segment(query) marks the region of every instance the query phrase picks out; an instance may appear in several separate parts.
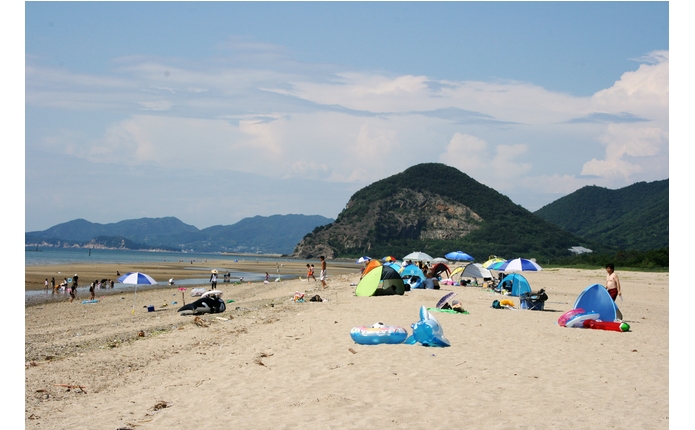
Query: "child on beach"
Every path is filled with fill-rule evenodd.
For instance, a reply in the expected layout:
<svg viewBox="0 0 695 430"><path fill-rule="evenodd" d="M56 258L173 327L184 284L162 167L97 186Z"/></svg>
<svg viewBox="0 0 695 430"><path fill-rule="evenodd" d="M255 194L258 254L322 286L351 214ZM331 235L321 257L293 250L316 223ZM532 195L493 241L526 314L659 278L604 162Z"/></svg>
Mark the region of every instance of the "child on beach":
<svg viewBox="0 0 695 430"><path fill-rule="evenodd" d="M314 266L309 264L306 265L308 273L307 276L307 282L309 279L313 279L315 282L316 280L316 279L314 275Z"/></svg>

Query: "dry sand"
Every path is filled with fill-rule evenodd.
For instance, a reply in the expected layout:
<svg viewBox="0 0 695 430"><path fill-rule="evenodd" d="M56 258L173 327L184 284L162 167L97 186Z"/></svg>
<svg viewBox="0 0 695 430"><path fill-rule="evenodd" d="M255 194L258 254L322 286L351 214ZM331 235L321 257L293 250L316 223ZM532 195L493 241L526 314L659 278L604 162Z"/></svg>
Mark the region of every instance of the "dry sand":
<svg viewBox="0 0 695 430"><path fill-rule="evenodd" d="M632 331L623 333L596 330L562 328L555 323L586 286L605 281L603 270L561 269L525 274L534 289L545 288L549 296L545 311L491 309L491 302L501 297L477 287L455 287L407 292L404 296L355 297L353 284L360 279L356 269L344 275L329 271L329 288L320 291L320 283L302 280L234 285L218 283L226 300L233 299L225 313L197 318L176 313L183 299L176 287L138 292L134 315L132 291L100 297L97 304L59 302L25 306L25 427L31 429L151 429L402 428L547 429L570 428L663 429L669 426L669 274L619 271L626 301L618 303ZM407 327L417 321L420 305L431 307L448 291L454 291L470 315L435 314L452 346L445 349L402 344L367 346L354 344L349 335L351 327L379 322ZM330 301L297 303L290 301L295 289L318 295ZM146 304L155 304L156 312L146 312Z"/></svg>

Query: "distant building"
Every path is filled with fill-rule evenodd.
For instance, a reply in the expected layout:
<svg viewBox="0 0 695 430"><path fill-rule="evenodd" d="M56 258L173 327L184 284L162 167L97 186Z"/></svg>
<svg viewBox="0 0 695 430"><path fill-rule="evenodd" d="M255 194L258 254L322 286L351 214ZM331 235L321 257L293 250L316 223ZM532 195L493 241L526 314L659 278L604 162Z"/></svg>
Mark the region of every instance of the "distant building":
<svg viewBox="0 0 695 430"><path fill-rule="evenodd" d="M570 251L578 255L584 253L589 253L594 252L590 249L589 249L579 246L574 246L568 249Z"/></svg>

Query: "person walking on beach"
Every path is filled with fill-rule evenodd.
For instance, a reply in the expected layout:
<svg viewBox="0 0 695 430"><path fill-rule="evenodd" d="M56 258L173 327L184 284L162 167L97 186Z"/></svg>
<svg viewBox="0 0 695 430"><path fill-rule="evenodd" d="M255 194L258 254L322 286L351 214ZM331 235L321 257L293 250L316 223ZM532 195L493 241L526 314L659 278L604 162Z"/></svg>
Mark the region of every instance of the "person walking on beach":
<svg viewBox="0 0 695 430"><path fill-rule="evenodd" d="M70 288L70 302L72 303L76 296L77 287L78 285L78 277L76 273L73 278L71 287Z"/></svg>
<svg viewBox="0 0 695 430"><path fill-rule="evenodd" d="M94 300L95 298L95 284L94 282L90 284L89 293L90 291L90 300Z"/></svg>
<svg viewBox="0 0 695 430"><path fill-rule="evenodd" d="M52 295L53 294L55 294L56 290L56 282L54 277L52 277L51 282Z"/></svg>
<svg viewBox="0 0 695 430"><path fill-rule="evenodd" d="M211 284L211 289L214 290L216 289L217 283L217 274L216 272L212 272L210 280Z"/></svg>
<svg viewBox="0 0 695 430"><path fill-rule="evenodd" d="M621 285L618 277L614 270L614 266L611 262L606 265L607 278L606 276L606 285L605 287L613 300L614 302L618 296L622 296Z"/></svg>
<svg viewBox="0 0 695 430"><path fill-rule="evenodd" d="M314 273L314 266L309 264L306 265L307 269L307 281L309 281L309 279L313 279L315 282L316 280Z"/></svg>
<svg viewBox="0 0 695 430"><path fill-rule="evenodd" d="M326 277L326 263L325 258L324 256L320 256L321 263L321 267L320 280L322 283L322 287L323 289L327 288Z"/></svg>
<svg viewBox="0 0 695 430"><path fill-rule="evenodd" d="M49 279L45 278L44 287L44 291L47 296L48 288L48 280Z"/></svg>

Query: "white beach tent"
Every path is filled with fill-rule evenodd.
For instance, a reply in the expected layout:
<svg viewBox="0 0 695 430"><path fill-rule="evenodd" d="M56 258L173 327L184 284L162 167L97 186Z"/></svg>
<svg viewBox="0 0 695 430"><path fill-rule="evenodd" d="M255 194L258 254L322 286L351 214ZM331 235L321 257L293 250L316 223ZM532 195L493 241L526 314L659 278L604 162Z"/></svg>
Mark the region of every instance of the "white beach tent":
<svg viewBox="0 0 695 430"><path fill-rule="evenodd" d="M476 278L489 279L493 277L491 272L487 269L482 266L482 264L477 263L473 263L467 265L461 273L460 278Z"/></svg>

